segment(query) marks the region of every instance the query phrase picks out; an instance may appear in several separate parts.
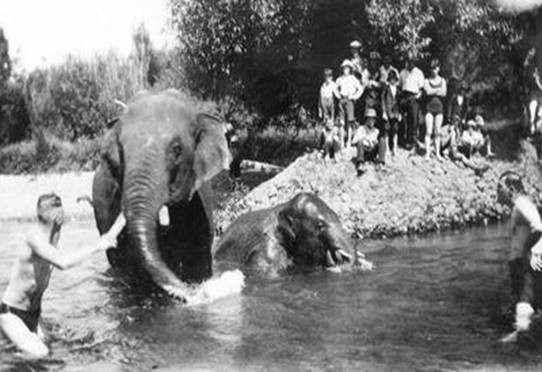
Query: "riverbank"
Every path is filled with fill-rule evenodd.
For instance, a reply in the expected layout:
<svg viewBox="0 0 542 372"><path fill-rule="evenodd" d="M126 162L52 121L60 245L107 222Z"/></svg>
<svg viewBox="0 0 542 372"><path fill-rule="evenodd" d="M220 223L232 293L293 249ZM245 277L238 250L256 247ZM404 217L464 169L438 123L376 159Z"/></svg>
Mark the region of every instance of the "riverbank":
<svg viewBox="0 0 542 372"><path fill-rule="evenodd" d="M506 216L510 212L496 201L496 186L499 175L506 170L515 170L524 175L528 191L540 204L542 193L542 174L534 147L529 142L521 142L520 149L513 159L496 158L488 162L490 169L482 175L449 160L438 161L434 159L426 161L421 157L401 150L396 159L384 170L371 165L362 177L357 177L350 158L354 153L346 154L337 162L323 161L319 153L315 152L303 155L276 176L245 166L242 178L234 183L225 172L214 180L217 205L215 213L215 224L218 232L222 231L237 217L246 211L264 208L286 201L299 192L303 191L316 193L338 213L348 231L358 237L380 238L401 235L421 234L429 232L490 223ZM35 204L39 194L54 191L62 197L67 218L72 219L92 218L92 209L87 201L77 202L78 197L91 195L93 171L72 173L33 175L0 175L0 220L27 220L35 218Z"/></svg>
<svg viewBox="0 0 542 372"><path fill-rule="evenodd" d="M506 170L515 170L524 176L529 193L539 202L541 197L542 175L535 149L530 143L523 141L514 159L496 158L488 161L489 170L480 175L458 163L447 160L425 159L401 149L396 159L384 169L371 165L363 176L358 177L350 159L354 153L345 154L338 162L323 161L320 154L316 152L302 156L275 177L255 188L246 195L234 200L223 210L217 211L216 221L218 229L225 229L232 220L246 211L266 208L286 201L299 192L312 192L317 194L337 212L349 232L358 237L382 238L401 235L421 234L430 232L489 223L503 218L509 213L508 209L498 203L496 199L496 188L499 175Z"/></svg>

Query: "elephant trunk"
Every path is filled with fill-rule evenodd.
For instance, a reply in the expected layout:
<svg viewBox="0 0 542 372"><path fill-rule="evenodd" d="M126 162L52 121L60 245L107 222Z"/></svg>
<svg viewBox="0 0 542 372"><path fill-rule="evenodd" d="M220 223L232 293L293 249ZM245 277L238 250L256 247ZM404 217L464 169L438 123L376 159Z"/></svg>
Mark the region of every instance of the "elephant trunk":
<svg viewBox="0 0 542 372"><path fill-rule="evenodd" d="M159 250L157 235L157 219L159 210L164 204L168 194L167 181L156 167L142 166L134 167L132 171L127 169L125 177L124 210L127 221L127 230L130 244L137 253L139 262L155 283L170 293L184 289L184 285L164 261ZM149 160L143 163L156 164L156 162Z"/></svg>

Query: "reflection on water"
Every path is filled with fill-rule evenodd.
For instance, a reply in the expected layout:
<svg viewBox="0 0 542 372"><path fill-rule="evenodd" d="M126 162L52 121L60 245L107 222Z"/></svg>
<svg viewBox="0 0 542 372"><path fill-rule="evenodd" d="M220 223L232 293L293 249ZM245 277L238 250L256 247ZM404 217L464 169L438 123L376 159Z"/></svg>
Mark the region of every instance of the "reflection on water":
<svg viewBox="0 0 542 372"><path fill-rule="evenodd" d="M505 228L492 227L414 240L403 239L388 241L364 242L363 248L376 263L375 272L334 274L326 272L292 275L276 279L248 277L242 294L197 307L184 308L163 297L142 295L112 274L104 257L98 256L71 270L54 273L43 303L43 314L53 337L52 347L54 352L51 360L31 363L18 361L7 344L0 341L0 369L27 370L150 370L299 370L424 370L497 368L534 369L542 360L538 349L509 345L500 345L497 341L503 332L502 315L509 304L506 269L502 261L502 250L506 243ZM0 248L0 291L4 290L16 247L15 238L29 225L8 223L0 225L3 244ZM61 241L66 248L71 249L96 240L94 225L90 222L69 223Z"/></svg>

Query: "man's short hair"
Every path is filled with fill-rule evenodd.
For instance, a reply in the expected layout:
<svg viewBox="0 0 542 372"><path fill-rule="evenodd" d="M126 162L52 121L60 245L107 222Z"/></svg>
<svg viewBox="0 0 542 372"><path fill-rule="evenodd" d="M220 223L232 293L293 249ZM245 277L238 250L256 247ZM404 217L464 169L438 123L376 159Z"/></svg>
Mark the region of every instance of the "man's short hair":
<svg viewBox="0 0 542 372"><path fill-rule="evenodd" d="M37 216L39 221L45 223L51 223L53 216L49 213L53 209L62 207L62 200L56 193L52 192L40 195L37 202Z"/></svg>
<svg viewBox="0 0 542 372"><path fill-rule="evenodd" d="M512 202L513 195L521 194L525 194L525 189L523 184L522 177L517 173L513 171L506 171L500 175L498 183L497 192L498 199L505 198L501 201Z"/></svg>

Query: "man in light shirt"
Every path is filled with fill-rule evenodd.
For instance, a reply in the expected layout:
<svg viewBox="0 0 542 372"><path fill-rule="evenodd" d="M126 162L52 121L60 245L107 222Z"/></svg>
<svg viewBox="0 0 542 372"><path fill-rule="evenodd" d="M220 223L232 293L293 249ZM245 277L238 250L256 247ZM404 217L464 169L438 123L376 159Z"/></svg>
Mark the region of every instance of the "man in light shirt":
<svg viewBox="0 0 542 372"><path fill-rule="evenodd" d="M350 147L351 145L352 133L356 125L354 109L355 102L360 98L363 93L363 88L358 79L352 74L353 70L353 65L351 61L345 60L341 65L343 73L336 81L336 89L335 94L339 102L339 117L341 125L345 126L347 135L345 146Z"/></svg>
<svg viewBox="0 0 542 372"><path fill-rule="evenodd" d="M415 66L415 59L413 53L409 53L405 63L405 67L400 74L400 86L402 91L403 97L401 101L401 105L406 121L406 148L411 150L414 146L418 137L419 115L419 102L425 82L425 78L421 70Z"/></svg>

